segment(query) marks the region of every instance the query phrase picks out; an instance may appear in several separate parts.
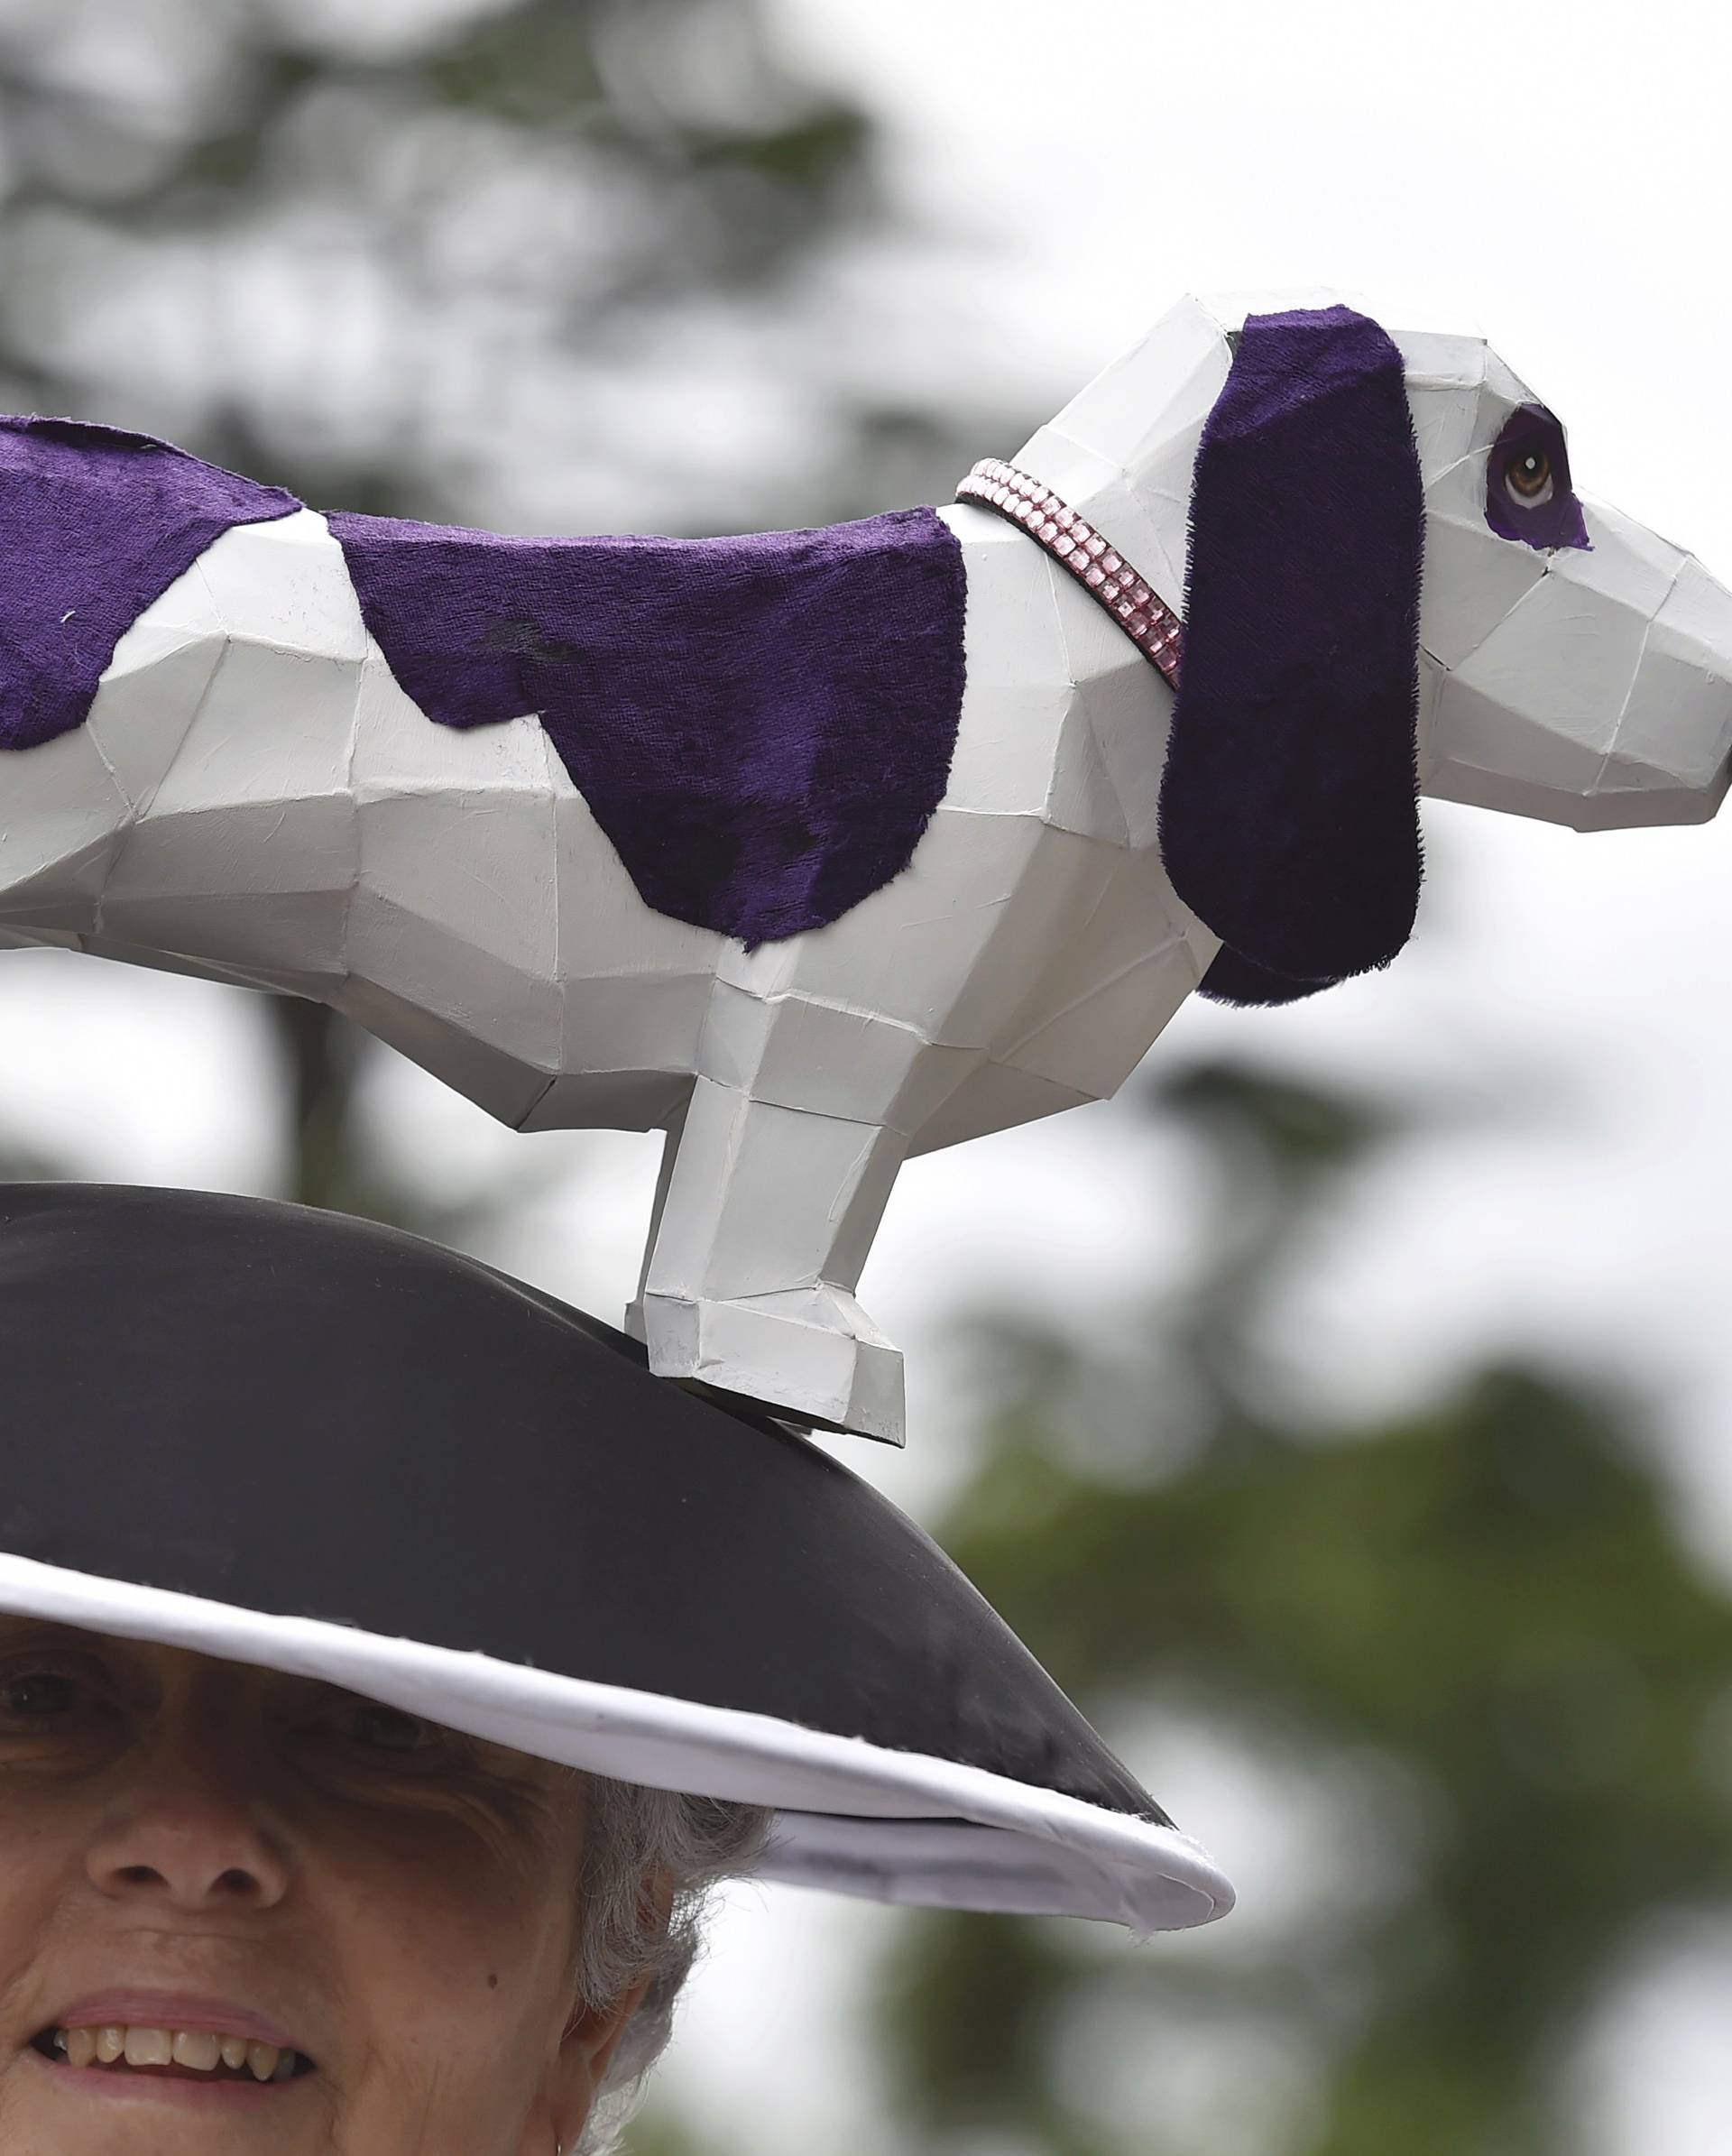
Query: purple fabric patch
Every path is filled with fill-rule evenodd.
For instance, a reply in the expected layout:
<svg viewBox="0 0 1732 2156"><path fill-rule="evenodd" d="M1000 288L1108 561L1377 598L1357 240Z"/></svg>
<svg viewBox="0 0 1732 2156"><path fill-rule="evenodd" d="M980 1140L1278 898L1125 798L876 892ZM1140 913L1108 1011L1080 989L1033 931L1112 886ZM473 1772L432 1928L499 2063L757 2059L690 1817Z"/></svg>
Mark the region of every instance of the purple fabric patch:
<svg viewBox="0 0 1732 2156"><path fill-rule="evenodd" d="M527 539L351 514L332 515L366 620L401 687L432 720L463 729L535 712L649 907L755 944L827 925L905 869L947 782L963 697L965 579L959 541L935 511L921 508L820 530L694 540L632 537Z"/></svg>
<svg viewBox="0 0 1732 2156"><path fill-rule="evenodd" d="M222 471L159 440L102 426L57 419L0 417L0 557L6 564L4 603L0 605L0 749L27 750L81 725L121 635L224 531L235 524L277 520L303 506L291 493Z"/></svg>
<svg viewBox="0 0 1732 2156"><path fill-rule="evenodd" d="M1420 878L1415 734L1423 501L1400 353L1377 323L1343 307L1248 318L1226 382L1206 422L1193 474L1184 659L1163 783L1160 825L1164 860L1177 893L1225 945L1202 984L1207 994L1236 1002L1286 1001L1388 962L1412 933Z"/></svg>
<svg viewBox="0 0 1732 2156"><path fill-rule="evenodd" d="M1497 535L1543 550L1568 548L1591 550L1580 505L1572 490L1567 448L1562 427L1545 407L1532 404L1520 407L1509 418L1488 457L1487 521Z"/></svg>

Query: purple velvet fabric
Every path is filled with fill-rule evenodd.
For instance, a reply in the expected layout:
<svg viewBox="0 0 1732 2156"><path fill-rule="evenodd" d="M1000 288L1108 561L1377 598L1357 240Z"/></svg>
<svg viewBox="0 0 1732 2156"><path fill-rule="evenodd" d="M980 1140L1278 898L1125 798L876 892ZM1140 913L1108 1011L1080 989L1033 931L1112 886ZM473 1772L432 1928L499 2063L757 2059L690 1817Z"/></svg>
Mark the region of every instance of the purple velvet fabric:
<svg viewBox="0 0 1732 2156"><path fill-rule="evenodd" d="M525 539L347 514L333 516L367 622L403 689L432 720L463 729L535 712L649 906L755 944L831 923L905 868L947 783L963 697L965 580L959 542L935 512L923 508L821 530L696 540L643 538Z"/></svg>
<svg viewBox="0 0 1732 2156"><path fill-rule="evenodd" d="M0 416L0 556L6 563L6 588L0 612L0 749L27 750L81 725L121 635L224 530L235 524L279 519L302 507L290 493L220 470L152 438L65 419Z"/></svg>
<svg viewBox="0 0 1732 2156"><path fill-rule="evenodd" d="M1566 442L1561 424L1545 407L1531 404L1517 408L1505 426L1487 461L1487 521L1497 535L1546 551L1564 548L1591 550L1581 508L1572 490ZM1525 498L1520 483L1525 474L1543 480L1537 501Z"/></svg>
<svg viewBox="0 0 1732 2156"><path fill-rule="evenodd" d="M1415 758L1418 609L1423 543L1423 500L1400 353L1377 323L1343 307L1248 318L1226 383L1206 422L1193 474L1184 661L1163 784L1160 831L1165 861L1177 892L1225 946L1202 984L1206 994L1236 1002L1286 1001L1390 961L1412 933L1421 872Z"/></svg>

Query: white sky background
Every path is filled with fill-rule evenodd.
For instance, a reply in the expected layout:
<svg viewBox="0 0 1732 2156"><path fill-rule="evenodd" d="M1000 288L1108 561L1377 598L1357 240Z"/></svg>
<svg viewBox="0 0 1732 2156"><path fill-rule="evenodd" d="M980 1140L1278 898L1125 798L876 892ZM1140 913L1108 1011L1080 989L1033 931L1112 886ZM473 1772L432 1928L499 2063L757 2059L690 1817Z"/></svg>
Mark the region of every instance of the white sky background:
<svg viewBox="0 0 1732 2156"><path fill-rule="evenodd" d="M835 364L880 390L971 380L1035 414L1053 410L1184 290L1326 283L1415 298L1479 328L1568 424L1576 482L1693 550L1732 583L1731 25L1712 0L1625 7L1478 0L1430 10L1371 0L1203 0L1060 6L1048 0L770 0L786 40L876 111L889 130L890 185L930 245L863 250L835 267L811 305L834 328ZM1340 1397L1378 1405L1494 1345L1542 1343L1644 1373L1668 1398L1691 1529L1709 1562L1732 1564L1732 827L1582 837L1463 809L1427 812L1434 878L1414 946L1390 973L1282 1013L1223 1013L1193 1002L1155 1050L1157 1058L1235 1051L1350 1083L1424 1082L1490 1118L1406 1151L1354 1202L1305 1292L1295 1368ZM1146 1285L1182 1247L1189 1193L1133 1112L1109 1105L917 1164L906 1172L862 1287L869 1307L910 1353L912 1447L902 1460L861 1446L848 1456L915 1510L931 1509L952 1460L944 1345L963 1306L1009 1300L1099 1322L1123 1283ZM33 954L7 958L0 1119L61 1144L92 1174L260 1188L262 1054L245 1006L190 983ZM870 2062L848 2031L848 1970L896 1919L755 1892L725 1921L670 2070L754 2156L816 2149L871 2156ZM434 1175L544 1161L548 1197L508 1261L610 1317L630 1290L655 1161L650 1141L606 1135L519 1141L396 1064L377 1085L380 1135ZM1644 1990L1595 2085L1588 2156L1708 2156L1732 2142L1732 2082L1721 2034L1732 1979L1722 1947L1693 1938ZM1280 1866L1240 1780L1184 1746L1156 1791L1240 1878L1250 1943L1258 1884ZM1233 2156L1212 2097L1199 2096L1199 2156Z"/></svg>

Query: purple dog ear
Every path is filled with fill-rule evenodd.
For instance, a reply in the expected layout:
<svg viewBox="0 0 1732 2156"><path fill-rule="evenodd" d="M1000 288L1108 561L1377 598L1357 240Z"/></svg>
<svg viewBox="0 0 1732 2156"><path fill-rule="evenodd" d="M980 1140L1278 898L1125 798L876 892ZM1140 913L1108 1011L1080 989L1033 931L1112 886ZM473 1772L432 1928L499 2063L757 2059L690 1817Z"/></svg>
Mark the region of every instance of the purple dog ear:
<svg viewBox="0 0 1732 2156"><path fill-rule="evenodd" d="M1285 1002L1390 962L1410 936L1421 876L1415 756L1419 595L1424 536L1422 484L1399 351L1375 321L1340 308L1248 318L1225 385L1206 422L1193 474L1184 660L1162 788L1159 828L1165 863L1178 896L1223 943L1202 991L1222 1001Z"/></svg>

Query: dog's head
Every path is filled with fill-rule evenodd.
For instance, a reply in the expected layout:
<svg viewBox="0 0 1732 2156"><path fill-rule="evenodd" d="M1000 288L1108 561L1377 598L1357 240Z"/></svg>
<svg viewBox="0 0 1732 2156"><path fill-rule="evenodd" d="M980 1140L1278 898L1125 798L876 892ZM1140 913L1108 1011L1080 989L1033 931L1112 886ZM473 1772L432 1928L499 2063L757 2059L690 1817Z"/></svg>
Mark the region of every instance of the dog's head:
<svg viewBox="0 0 1732 2156"><path fill-rule="evenodd" d="M1252 309L1189 301L1057 421L1053 438L1126 470L1127 552L1143 544L1154 576L1184 548L1186 643L1159 803L1163 858L1178 895L1224 944L1204 987L1230 1001L1284 1001L1387 963L1412 930L1421 869L1415 795L1420 791L1586 827L1705 820L1724 794L1732 744L1732 599L1688 556L1575 491L1562 425L1479 338L1386 328L1367 313L1314 294L1307 304ZM1138 377L1168 409L1129 438L1119 419ZM1175 542L1172 514L1188 493L1188 533Z"/></svg>

